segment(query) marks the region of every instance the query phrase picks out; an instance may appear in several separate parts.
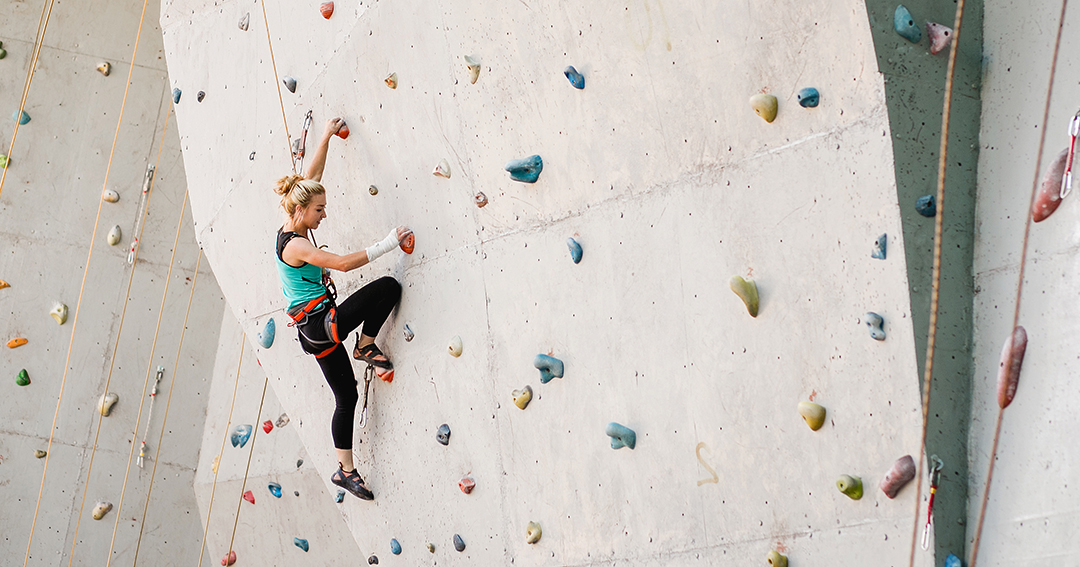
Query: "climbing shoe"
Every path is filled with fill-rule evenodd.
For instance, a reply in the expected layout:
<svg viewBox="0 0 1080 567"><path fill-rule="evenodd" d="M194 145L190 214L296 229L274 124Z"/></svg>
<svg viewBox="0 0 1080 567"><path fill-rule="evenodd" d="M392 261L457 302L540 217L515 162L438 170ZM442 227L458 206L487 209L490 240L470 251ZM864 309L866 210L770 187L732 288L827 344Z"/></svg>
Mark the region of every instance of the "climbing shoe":
<svg viewBox="0 0 1080 567"><path fill-rule="evenodd" d="M360 360L378 368L393 369L393 363L381 351L374 343L361 347L359 334L357 334L356 343L354 347L353 354L354 359Z"/></svg>
<svg viewBox="0 0 1080 567"><path fill-rule="evenodd" d="M331 479L332 483L343 488L357 497L364 500L374 500L374 495L364 484L364 482L355 469L346 474L339 465L339 469L332 475Z"/></svg>

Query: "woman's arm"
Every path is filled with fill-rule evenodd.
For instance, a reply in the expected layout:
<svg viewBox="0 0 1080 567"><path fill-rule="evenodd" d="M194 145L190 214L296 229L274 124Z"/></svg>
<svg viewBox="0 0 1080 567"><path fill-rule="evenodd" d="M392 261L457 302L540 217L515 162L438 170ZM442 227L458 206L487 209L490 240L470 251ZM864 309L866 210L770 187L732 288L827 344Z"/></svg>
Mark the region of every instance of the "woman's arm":
<svg viewBox="0 0 1080 567"><path fill-rule="evenodd" d="M321 182L321 179L325 165L330 139L344 124L344 120L339 117L327 120L324 132L309 163L305 173L305 178Z"/></svg>
<svg viewBox="0 0 1080 567"><path fill-rule="evenodd" d="M305 238L292 238L284 249L283 254L285 261L291 265L306 262L320 267L343 272L347 272L365 265L371 261L368 250L380 248L381 242L367 249L344 255L340 255L316 248ZM405 226L399 226L387 238L395 237L398 243L413 232Z"/></svg>

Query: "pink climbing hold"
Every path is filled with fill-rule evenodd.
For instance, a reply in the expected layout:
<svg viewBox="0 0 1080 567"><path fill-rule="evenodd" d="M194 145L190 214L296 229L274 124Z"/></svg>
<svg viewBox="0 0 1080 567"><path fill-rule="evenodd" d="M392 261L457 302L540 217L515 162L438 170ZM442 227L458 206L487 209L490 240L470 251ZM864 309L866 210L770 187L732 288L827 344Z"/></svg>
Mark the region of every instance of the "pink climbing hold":
<svg viewBox="0 0 1080 567"><path fill-rule="evenodd" d="M916 473L916 466L913 458L909 455L905 455L896 461L880 482L879 487L885 494L888 498L893 499L903 487L915 477Z"/></svg>
<svg viewBox="0 0 1080 567"><path fill-rule="evenodd" d="M475 481L469 475L465 475L459 482L459 487L463 493L467 494L471 493L475 486Z"/></svg>
<svg viewBox="0 0 1080 567"><path fill-rule="evenodd" d="M221 561L221 565L225 566L229 566L233 565L236 561L236 555L235 551L230 551Z"/></svg>
<svg viewBox="0 0 1080 567"><path fill-rule="evenodd" d="M930 41L930 53L936 54L942 51L952 42L953 30L945 25L939 24L932 22L926 22L927 33Z"/></svg>
<svg viewBox="0 0 1080 567"><path fill-rule="evenodd" d="M251 503L251 504L255 504L255 499L253 494L251 490L247 490L243 495L243 499Z"/></svg>
<svg viewBox="0 0 1080 567"><path fill-rule="evenodd" d="M1000 361L997 388L999 408L1003 409L1010 405L1015 396L1022 364L1027 344L1027 337L1026 330L1021 326L1017 326L1012 334L1003 346Z"/></svg>
<svg viewBox="0 0 1080 567"><path fill-rule="evenodd" d="M266 420L262 425L262 429L263 429L265 433L270 433L273 428L274 428L272 421L268 420Z"/></svg>
<svg viewBox="0 0 1080 567"><path fill-rule="evenodd" d="M1033 221L1037 223L1049 218L1056 210L1061 202L1061 186L1066 167L1069 150L1067 147L1052 161L1045 171L1032 210Z"/></svg>

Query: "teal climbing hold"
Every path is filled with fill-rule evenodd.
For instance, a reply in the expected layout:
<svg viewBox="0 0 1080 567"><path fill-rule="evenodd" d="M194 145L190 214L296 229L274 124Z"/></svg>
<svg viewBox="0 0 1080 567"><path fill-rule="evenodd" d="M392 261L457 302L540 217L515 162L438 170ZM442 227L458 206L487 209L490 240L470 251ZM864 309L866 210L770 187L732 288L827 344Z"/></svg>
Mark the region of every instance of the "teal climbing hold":
<svg viewBox="0 0 1080 567"><path fill-rule="evenodd" d="M567 66L564 70L564 74L567 78L574 88L581 90L585 88L585 77L572 66Z"/></svg>
<svg viewBox="0 0 1080 567"><path fill-rule="evenodd" d="M456 534L453 537L453 544L456 551L461 552L465 550L466 546L463 540L460 535Z"/></svg>
<svg viewBox="0 0 1080 567"><path fill-rule="evenodd" d="M16 110L12 115L13 121L17 121L20 125L25 125L30 121L30 117L25 111L21 111Z"/></svg>
<svg viewBox="0 0 1080 567"><path fill-rule="evenodd" d="M634 449L636 444L636 433L632 430L618 423L612 422L606 426L605 432L611 439L611 449L619 449L623 447Z"/></svg>
<svg viewBox="0 0 1080 567"><path fill-rule="evenodd" d="M820 99L820 94L816 88L808 87L800 90L796 95L800 105L805 108L813 108L818 106Z"/></svg>
<svg viewBox="0 0 1080 567"><path fill-rule="evenodd" d="M509 161L505 164L504 168L510 175L513 180L525 183L535 183L543 169L543 163L542 159L538 154L533 156Z"/></svg>
<svg viewBox="0 0 1080 567"><path fill-rule="evenodd" d="M309 545L308 540L298 537L294 537L294 545L301 549L305 552L309 552Z"/></svg>
<svg viewBox="0 0 1080 567"><path fill-rule="evenodd" d="M936 200L935 195L930 194L918 198L915 205L916 211L921 215L925 217L934 217L936 214Z"/></svg>
<svg viewBox="0 0 1080 567"><path fill-rule="evenodd" d="M22 386L26 386L30 384L30 380L27 372L25 369L21 369L18 374L16 380L17 385Z"/></svg>
<svg viewBox="0 0 1080 567"><path fill-rule="evenodd" d="M275 482L269 482L268 485L268 489L273 496L277 498L282 498L282 492L281 485Z"/></svg>
<svg viewBox="0 0 1080 567"><path fill-rule="evenodd" d="M897 6L894 13L894 30L901 36L913 43L917 43L921 40L922 34L921 30L914 20L910 12L903 4Z"/></svg>
<svg viewBox="0 0 1080 567"><path fill-rule="evenodd" d="M390 542L390 546L391 552L395 555L400 555L402 551L401 545L397 540L392 538Z"/></svg>
<svg viewBox="0 0 1080 567"><path fill-rule="evenodd" d="M245 425L238 425L234 427L230 437L231 444L235 447L243 448L250 438L253 429L251 425Z"/></svg>
<svg viewBox="0 0 1080 567"><path fill-rule="evenodd" d="M887 251L887 234L882 234L875 240L871 256L876 259L886 259Z"/></svg>
<svg viewBox="0 0 1080 567"><path fill-rule="evenodd" d="M950 553L947 557L945 561L944 567L962 567L962 562L959 557L954 554Z"/></svg>
<svg viewBox="0 0 1080 567"><path fill-rule="evenodd" d="M263 330L259 331L256 336L258 342L261 347L268 350L272 345L274 341L276 328L275 320L271 317L265 324Z"/></svg>
<svg viewBox="0 0 1080 567"><path fill-rule="evenodd" d="M335 497L335 502L339 504L343 502L345 494L345 490L339 489L336 494Z"/></svg>
<svg viewBox="0 0 1080 567"><path fill-rule="evenodd" d="M541 378L541 383L545 384L549 382L554 378L562 378L564 375L564 365L562 361L549 355L539 354L534 359L534 366L540 370Z"/></svg>
<svg viewBox="0 0 1080 567"><path fill-rule="evenodd" d="M178 104L181 98L182 93L181 89L175 87L172 91L172 96L174 104Z"/></svg>
<svg viewBox="0 0 1080 567"><path fill-rule="evenodd" d="M886 333L883 329L884 320L881 316L873 312L867 312L864 317L866 324L873 339L879 341L884 341L886 337Z"/></svg>
<svg viewBox="0 0 1080 567"><path fill-rule="evenodd" d="M570 251L572 260L576 264L580 263L583 255L583 251L581 245L573 238L571 237L567 239L567 245Z"/></svg>

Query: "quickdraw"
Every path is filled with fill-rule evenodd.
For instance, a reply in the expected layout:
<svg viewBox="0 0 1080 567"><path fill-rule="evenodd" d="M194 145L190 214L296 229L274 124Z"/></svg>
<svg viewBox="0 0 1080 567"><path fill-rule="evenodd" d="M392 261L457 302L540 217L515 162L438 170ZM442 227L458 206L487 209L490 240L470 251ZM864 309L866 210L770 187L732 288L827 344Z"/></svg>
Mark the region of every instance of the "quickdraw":
<svg viewBox="0 0 1080 567"><path fill-rule="evenodd" d="M312 112L310 109L306 114L304 118L303 126L301 135L293 141L292 148L292 152L294 167L294 173L298 174L302 174L306 147L306 139L309 128L312 121Z"/></svg>
<svg viewBox="0 0 1080 567"><path fill-rule="evenodd" d="M368 405L369 399L370 385L375 375L375 370L374 366L369 364L364 372L364 390L363 403L359 422L359 426L361 429L365 427L366 423Z"/></svg>
<svg viewBox="0 0 1080 567"><path fill-rule="evenodd" d="M936 455L932 455L929 460L934 464L929 471L930 483L930 492L927 511L927 520L922 534L921 547L924 550L928 550L929 544L929 537L933 521L933 509L934 501L940 478L940 473L943 467L943 461Z"/></svg>
<svg viewBox="0 0 1080 567"><path fill-rule="evenodd" d="M1071 191L1072 187L1072 168L1077 138L1080 133L1080 111L1071 119L1068 129L1068 134L1070 137L1070 142L1066 160L1066 164L1060 191L1060 198L1064 199Z"/></svg>

